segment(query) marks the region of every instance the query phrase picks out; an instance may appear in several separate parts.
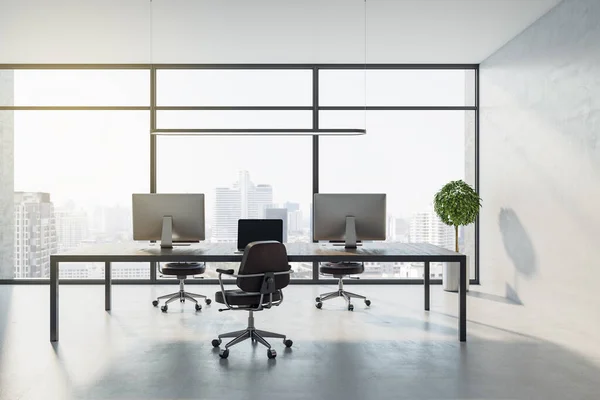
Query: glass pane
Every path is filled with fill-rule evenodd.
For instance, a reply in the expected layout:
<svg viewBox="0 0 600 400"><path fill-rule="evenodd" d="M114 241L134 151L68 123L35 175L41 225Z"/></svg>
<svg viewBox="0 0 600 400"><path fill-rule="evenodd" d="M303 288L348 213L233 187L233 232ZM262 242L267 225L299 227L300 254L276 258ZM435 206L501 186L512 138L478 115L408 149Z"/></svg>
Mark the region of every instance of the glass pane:
<svg viewBox="0 0 600 400"><path fill-rule="evenodd" d="M241 137L159 136L157 140L157 187L159 193L205 193L206 241L237 243L237 220L241 218L271 218L272 213L277 214L284 210L287 215L284 242L310 242L310 210L312 187L312 137ZM293 268L298 273L293 277L312 278L312 263ZM215 269L228 266L210 262L206 273L206 277L216 277Z"/></svg>
<svg viewBox="0 0 600 400"><path fill-rule="evenodd" d="M157 105L162 106L312 106L312 70L210 70L206 69L196 70L187 70L173 69L173 70L157 70Z"/></svg>
<svg viewBox="0 0 600 400"><path fill-rule="evenodd" d="M123 242L132 240L131 218L131 193L149 191L149 112L143 111L14 111L15 167L14 171L15 261L15 278L45 278L49 276L49 254L71 250L88 244L110 242ZM103 278L104 264L77 263L61 266L61 276L68 278ZM115 263L113 279L149 277L149 264L127 264Z"/></svg>
<svg viewBox="0 0 600 400"><path fill-rule="evenodd" d="M7 106L144 106L149 106L150 100L150 72L146 70L14 70L14 104L0 104Z"/></svg>
<svg viewBox="0 0 600 400"><path fill-rule="evenodd" d="M105 263L61 263L59 277L62 279L104 279L105 267ZM115 262L111 264L111 276L113 280L130 279L150 279L150 263L127 263Z"/></svg>
<svg viewBox="0 0 600 400"><path fill-rule="evenodd" d="M474 79L474 70L366 70L320 70L319 75L319 106L326 106L402 106L467 106L474 105L474 85L470 84Z"/></svg>
<svg viewBox="0 0 600 400"><path fill-rule="evenodd" d="M239 110L233 111L210 110L195 111L157 111L157 129L236 129L252 128L263 129L277 129L312 128L312 111L255 111Z"/></svg>
<svg viewBox="0 0 600 400"><path fill-rule="evenodd" d="M320 138L320 192L387 193L387 218L388 242L428 242L450 249L454 248L454 229L442 224L434 213L432 205L434 195L443 185L452 180L467 178L466 170L475 167L470 158L475 156L466 146L473 132L469 127L474 111L367 111L366 116L367 134L341 141L326 137ZM365 277L390 278L422 278L423 265L410 263L367 263ZM365 119L365 113L354 111L321 111L320 116L320 126L324 128L337 128L355 124ZM461 230L459 237L462 251L467 251L469 258L473 258L473 247L464 239L473 240L473 236L464 236ZM437 280L442 272L442 264L432 262L431 271ZM340 153L347 160L352 160L352 174L348 174L348 163L339 163Z"/></svg>
<svg viewBox="0 0 600 400"><path fill-rule="evenodd" d="M204 274L197 276L197 278L212 279L218 279L218 274L215 270L219 268L224 269L232 269L236 270L240 267L240 262L229 262L225 263L207 263L207 267ZM312 274L313 264L306 262L290 262L291 267L294 272L291 276L292 279L312 279ZM176 276L161 275L159 271L157 274L158 279L165 280L169 279L176 283ZM170 292L167 288L164 292L168 293ZM212 297L213 290L209 296ZM193 279L192 277L188 277L188 279ZM192 291L194 289L188 289Z"/></svg>

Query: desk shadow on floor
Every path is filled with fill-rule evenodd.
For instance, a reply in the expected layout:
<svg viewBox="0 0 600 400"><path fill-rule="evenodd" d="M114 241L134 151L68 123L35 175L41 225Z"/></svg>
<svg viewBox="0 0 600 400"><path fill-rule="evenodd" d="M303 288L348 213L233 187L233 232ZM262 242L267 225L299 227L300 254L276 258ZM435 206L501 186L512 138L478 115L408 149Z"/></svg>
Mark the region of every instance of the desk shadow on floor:
<svg viewBox="0 0 600 400"><path fill-rule="evenodd" d="M80 399L170 399L174 398L231 399L258 399L268 397L283 399L308 399L344 398L348 400L373 398L375 392L377 399L468 399L595 398L597 377L600 371L597 365L567 349L546 341L520 338L515 336L503 341L478 339L462 345L453 340L377 340L353 342L313 340L296 342L294 352L287 357L278 356L275 363L259 350L255 356L246 349L236 349L227 360L220 360L209 343L179 342L141 343L115 356L114 360L94 382L74 389L72 397Z"/></svg>

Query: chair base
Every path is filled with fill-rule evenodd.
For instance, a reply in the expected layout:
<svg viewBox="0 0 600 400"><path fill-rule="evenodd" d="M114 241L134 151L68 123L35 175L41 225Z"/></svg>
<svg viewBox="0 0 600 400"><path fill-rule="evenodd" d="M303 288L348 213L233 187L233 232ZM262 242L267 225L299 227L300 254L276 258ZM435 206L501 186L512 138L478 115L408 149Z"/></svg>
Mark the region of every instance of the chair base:
<svg viewBox="0 0 600 400"><path fill-rule="evenodd" d="M220 351L221 358L227 358L229 352L229 348L248 339L261 344L267 347L268 358L275 358L276 353L269 342L264 338L274 338L281 339L286 347L291 347L293 343L291 340L287 339L285 335L277 333L256 329L254 325L254 320L253 311L249 311L248 325L246 329L225 333L218 335L218 339L214 339L212 343L214 347L219 347L223 338L233 338L232 340L225 344L225 348Z"/></svg>
<svg viewBox="0 0 600 400"><path fill-rule="evenodd" d="M152 301L154 306L158 306L161 299L167 299L161 307L162 312L166 312L168 309L168 304L176 300L178 300L183 303L185 300L189 300L195 304L195 309L198 311L202 309L202 307L196 298L204 298L207 305L211 303L211 299L204 295L185 291L184 288L184 279L179 279L180 289L178 292L176 292L160 296L156 300Z"/></svg>
<svg viewBox="0 0 600 400"><path fill-rule="evenodd" d="M337 291L325 293L320 295L315 299L316 303L316 307L320 309L322 306L322 302L334 298L341 297L345 299L347 303L348 310L352 311L354 307L351 302L351 298L356 298L364 300L365 304L370 307L371 301L364 296L354 293L343 290L343 284L342 277L339 278L338 288L339 287Z"/></svg>

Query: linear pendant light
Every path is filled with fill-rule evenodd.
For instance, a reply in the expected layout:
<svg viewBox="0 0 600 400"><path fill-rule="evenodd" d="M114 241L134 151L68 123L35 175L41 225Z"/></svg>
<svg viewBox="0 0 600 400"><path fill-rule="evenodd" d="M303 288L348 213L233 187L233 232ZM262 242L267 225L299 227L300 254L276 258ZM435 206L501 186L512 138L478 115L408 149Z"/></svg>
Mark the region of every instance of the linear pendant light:
<svg viewBox="0 0 600 400"><path fill-rule="evenodd" d="M151 132L154 135L179 136L194 136L198 135L209 136L213 135L216 136L301 136L305 135L334 136L353 136L367 134L365 129L344 128L336 129L296 129L292 128L288 129L222 129L209 128L205 129L156 129Z"/></svg>
<svg viewBox="0 0 600 400"><path fill-rule="evenodd" d="M250 128L246 129L236 128L190 128L186 129L172 128L155 128L150 131L151 135L164 136L357 136L366 134L366 55L367 49L366 45L367 37L367 28L366 30L367 19L366 0L363 0L364 4L364 38L365 42L364 46L365 74L365 128L330 128L326 129L320 128L307 129L299 128L281 128L277 129L269 128L262 129L258 128ZM153 23L152 0L150 0L150 62L152 66ZM151 112L156 113L154 106Z"/></svg>

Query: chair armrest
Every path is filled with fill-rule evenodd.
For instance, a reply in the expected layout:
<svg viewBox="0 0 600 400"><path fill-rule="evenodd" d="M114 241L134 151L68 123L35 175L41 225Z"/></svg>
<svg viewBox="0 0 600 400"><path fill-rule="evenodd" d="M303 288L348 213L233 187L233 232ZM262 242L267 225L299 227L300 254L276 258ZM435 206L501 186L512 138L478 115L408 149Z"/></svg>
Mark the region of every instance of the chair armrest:
<svg viewBox="0 0 600 400"><path fill-rule="evenodd" d="M278 275L290 274L294 271L291 270L287 270L289 271L275 272L273 273L269 272L265 273L249 274L237 275L233 275L234 277L239 278L250 278L263 277L267 275L267 274Z"/></svg>
<svg viewBox="0 0 600 400"><path fill-rule="evenodd" d="M234 269L218 269L215 271L221 274L234 275L235 271Z"/></svg>

